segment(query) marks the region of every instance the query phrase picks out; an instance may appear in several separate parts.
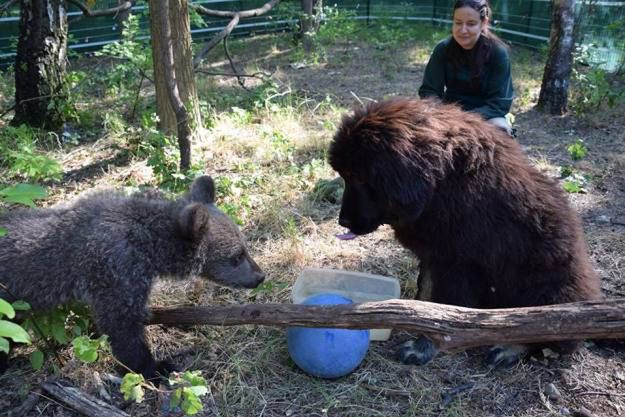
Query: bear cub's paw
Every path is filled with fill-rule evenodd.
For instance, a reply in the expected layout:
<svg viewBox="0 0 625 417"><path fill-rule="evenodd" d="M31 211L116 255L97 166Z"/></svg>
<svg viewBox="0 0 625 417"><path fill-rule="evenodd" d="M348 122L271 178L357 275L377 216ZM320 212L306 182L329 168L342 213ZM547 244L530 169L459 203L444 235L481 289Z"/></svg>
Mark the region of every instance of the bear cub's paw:
<svg viewBox="0 0 625 417"><path fill-rule="evenodd" d="M528 347L521 345L497 345L490 348L486 358L486 365L490 368L509 368L514 366L526 356L528 352Z"/></svg>
<svg viewBox="0 0 625 417"><path fill-rule="evenodd" d="M401 345L397 352L397 354L399 361L405 364L418 365L423 365L431 361L437 353L437 350L432 341L425 336L420 336L417 340L412 339L405 342Z"/></svg>

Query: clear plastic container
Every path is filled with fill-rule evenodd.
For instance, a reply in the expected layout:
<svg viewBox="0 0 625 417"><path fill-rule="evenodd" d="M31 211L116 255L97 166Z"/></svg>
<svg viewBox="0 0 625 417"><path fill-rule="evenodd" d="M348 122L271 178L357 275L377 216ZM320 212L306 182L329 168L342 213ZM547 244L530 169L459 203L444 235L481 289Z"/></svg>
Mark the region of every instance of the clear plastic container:
<svg viewBox="0 0 625 417"><path fill-rule="evenodd" d="M302 271L293 286L291 297L293 303L299 304L311 296L323 293L332 293L342 295L351 299L355 303L359 303L400 298L400 287L399 282L396 278L359 272L328 269L309 268ZM391 329L370 329L370 341L385 341L390 337Z"/></svg>

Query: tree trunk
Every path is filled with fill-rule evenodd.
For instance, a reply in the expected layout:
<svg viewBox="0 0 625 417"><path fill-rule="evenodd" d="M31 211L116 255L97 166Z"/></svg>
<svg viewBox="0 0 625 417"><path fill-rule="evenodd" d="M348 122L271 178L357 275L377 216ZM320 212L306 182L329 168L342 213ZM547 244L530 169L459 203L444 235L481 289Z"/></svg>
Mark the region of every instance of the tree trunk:
<svg viewBox="0 0 625 417"><path fill-rule="evenodd" d="M320 12L322 5L322 0L301 0L302 12L300 23L300 34L305 52L310 53L314 48L313 38L319 27L320 22L319 20Z"/></svg>
<svg viewBox="0 0 625 417"><path fill-rule="evenodd" d="M377 328L392 328L408 330L427 335L442 350L451 351L485 345L544 342L563 340L579 340L587 338L625 339L625 298L612 300L581 302L547 306L501 309L476 309L411 300L392 300L351 305L325 306L283 304L259 304L255 305L175 308L153 308L150 324L207 324L228 326L246 324L285 326L350 328L366 329Z"/></svg>
<svg viewBox="0 0 625 417"><path fill-rule="evenodd" d="M24 124L56 131L61 130L66 118L62 109L67 99L64 83L66 77L67 55L67 18L65 0L22 0L16 61L15 62L15 95L16 103L15 114L11 124Z"/></svg>
<svg viewBox="0 0 625 417"><path fill-rule="evenodd" d="M567 113L569 81L572 69L572 54L574 46L574 20L575 0L552 0L552 17L549 54L545 68L537 107L554 115L561 115Z"/></svg>
<svg viewBox="0 0 625 417"><path fill-rule="evenodd" d="M187 0L172 0L166 1L150 0L149 4L152 39L153 61L158 115L160 120L160 130L167 135L178 135L181 158L180 169L184 171L190 167L191 159L191 142L199 138L203 131L192 64L191 35ZM167 70L168 66L163 53L167 45L163 43L165 29L161 23L163 11L163 4L168 4L169 30L173 52L173 71L169 75ZM172 87L177 88L178 93L183 109L172 103ZM180 132L188 131L188 138L181 137ZM167 80L173 77L174 85L170 85ZM181 110L185 111L186 115L182 114Z"/></svg>

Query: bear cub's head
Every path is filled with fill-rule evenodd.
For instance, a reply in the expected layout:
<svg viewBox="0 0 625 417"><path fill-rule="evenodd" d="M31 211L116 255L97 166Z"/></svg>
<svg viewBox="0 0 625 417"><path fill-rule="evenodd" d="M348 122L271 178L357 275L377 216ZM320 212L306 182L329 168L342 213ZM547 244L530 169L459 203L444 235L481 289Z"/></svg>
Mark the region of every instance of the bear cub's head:
<svg viewBox="0 0 625 417"><path fill-rule="evenodd" d="M180 235L196 244L195 258L193 262L197 269L195 273L202 277L222 285L233 287L255 288L264 281L265 275L249 254L244 237L232 220L215 206L215 184L210 176L201 176L194 181L186 198L186 204L178 216L178 227Z"/></svg>

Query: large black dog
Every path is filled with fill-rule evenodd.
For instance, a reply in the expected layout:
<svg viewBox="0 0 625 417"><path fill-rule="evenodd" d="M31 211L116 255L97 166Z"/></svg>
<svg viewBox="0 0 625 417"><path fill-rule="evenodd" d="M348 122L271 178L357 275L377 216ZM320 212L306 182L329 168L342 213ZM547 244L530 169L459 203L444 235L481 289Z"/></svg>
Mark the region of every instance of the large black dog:
<svg viewBox="0 0 625 417"><path fill-rule="evenodd" d="M329 150L330 165L346 180L339 223L359 235L373 232L380 224L390 224L401 244L413 251L420 260L419 289L418 298L440 303L479 308L521 307L597 299L601 297L599 280L591 266L580 223L559 186L532 167L518 144L477 115L461 111L457 106L407 98L395 98L368 106L344 117ZM410 363L425 363L436 353L428 340L422 338L401 347L400 360ZM512 363L529 351L529 346L494 347L488 358L489 364ZM551 346L564 351L571 351L578 344L564 342Z"/></svg>

